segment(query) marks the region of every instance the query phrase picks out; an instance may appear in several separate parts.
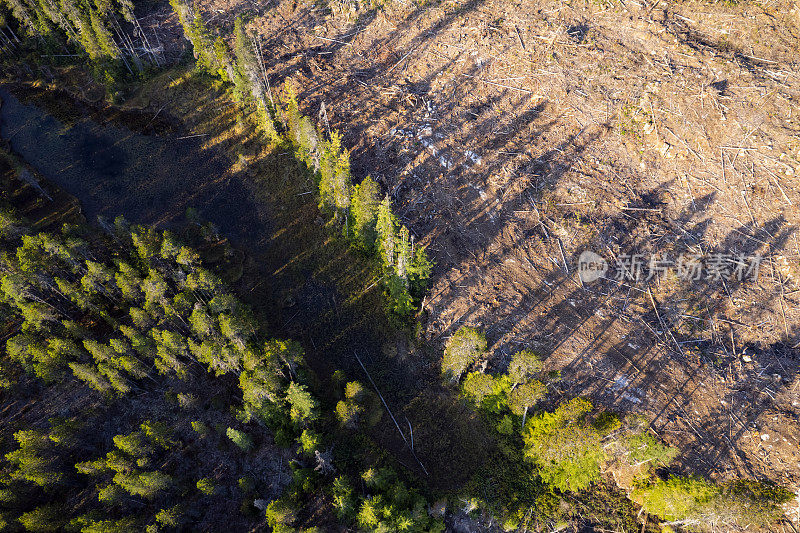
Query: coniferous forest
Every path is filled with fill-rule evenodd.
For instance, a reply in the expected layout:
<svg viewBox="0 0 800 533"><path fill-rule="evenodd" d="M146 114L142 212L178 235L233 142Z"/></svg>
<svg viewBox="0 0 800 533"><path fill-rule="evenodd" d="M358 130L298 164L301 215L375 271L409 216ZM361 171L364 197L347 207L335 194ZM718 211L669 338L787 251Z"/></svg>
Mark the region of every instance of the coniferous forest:
<svg viewBox="0 0 800 533"><path fill-rule="evenodd" d="M204 150L217 150L244 179L268 190L267 210L284 211L303 201L305 217L277 228L285 214L244 232L269 234L267 247L292 237L302 248L277 268L259 269L257 254L201 214L205 206L158 201L185 214L150 224L126 211L89 220L82 213L82 195L26 158L14 143L25 124L0 115L0 330L0 531L68 532L189 531L368 531L372 532L549 531L788 531L797 525L794 479L728 469L723 474L693 460L687 447L646 409L576 389L577 376L535 337L499 332L503 296L492 296L496 322L464 319L475 309L433 319L445 291L469 290L470 276L488 276L489 268L447 264L461 251L468 260L495 254L494 263L522 262L507 243L501 254L463 238L450 248L440 244L451 230L422 231L416 203L399 201L407 182L392 186L385 176L389 141L374 136L366 151L324 102L317 108L299 77L273 75L274 66L292 58L256 22L271 5L227 11L214 2L101 0L0 0L0 86L16 99L44 110L62 133L85 121L110 123L128 133L176 141L199 137ZM553 246L547 268L568 281L546 282L550 296L563 283L573 289L571 305L590 290L570 267L566 222L544 209L587 204L532 200L513 214L536 214L527 235ZM624 306L631 304L662 348L689 361L689 344L703 332L666 323L667 297L627 285ZM393 10L392 3L303 2L285 10L355 23L353 35ZM335 296L284 297L281 287L323 278L330 269L347 281L329 290ZM453 165L416 132L409 141L438 168L421 188L429 192ZM223 126L184 135L181 111L202 108ZM311 308L338 325L310 335L293 321ZM112 167L101 162L97 187L135 194ZM715 333L710 340L750 358L757 346ZM486 193L476 185L453 189L445 179L444 196L458 196L470 189L481 203ZM662 206L656 201L627 208L629 214L652 217ZM605 379L602 365L588 367L624 398L619 378ZM381 76L405 73L405 57L391 60ZM319 28L288 23L282 32L321 34ZM697 367L723 368L705 347ZM500 283L476 283L475 292L501 294ZM491 215L498 202L481 204L472 219ZM427 128L436 107L420 97ZM187 90L184 103L153 96ZM257 302L260 291L274 292L275 307ZM271 170L261 173L252 153L264 154ZM342 31L326 45L352 46ZM508 90L511 77L485 82ZM510 40L528 51L518 27ZM502 200L516 186L511 181L497 193ZM417 2L420 12L447 4ZM721 301L738 302L726 284ZM755 440L768 447L769 434L755 432ZM456 17L469 6L441 8ZM718 436L730 440L734 433L725 425ZM223 182L221 175L207 175L200 181ZM793 329L783 307L783 330ZM789 370L774 381L788 386ZM639 127L639 117L617 128ZM514 173L501 165L485 172ZM233 129L245 140L230 141ZM308 234L296 225L316 226Z"/></svg>

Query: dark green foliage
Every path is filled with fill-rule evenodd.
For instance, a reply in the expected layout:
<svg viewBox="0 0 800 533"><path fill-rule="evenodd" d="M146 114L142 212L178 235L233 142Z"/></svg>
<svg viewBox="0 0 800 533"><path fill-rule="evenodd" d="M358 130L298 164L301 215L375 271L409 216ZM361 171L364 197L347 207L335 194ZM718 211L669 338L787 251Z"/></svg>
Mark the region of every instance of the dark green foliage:
<svg viewBox="0 0 800 533"><path fill-rule="evenodd" d="M285 433L289 440L300 439L312 461L323 447L322 437L311 428L319 412L318 403L306 386L302 348L295 342L260 340L252 312L225 288L214 273L202 267L202 259L174 235L119 223L111 235L93 235L80 229L87 241L78 241L70 228L64 235L17 233L16 241L4 243L13 253L3 254L2 300L4 317L21 325L20 331L8 339L9 364L18 372L26 370L47 382L63 383L96 405L115 405L124 396L138 404L141 394L152 399L152 388L166 386L176 408L196 413L203 406L196 393L170 391L181 379L191 383L207 369L213 374L238 374L242 404L233 397L244 424L253 419ZM179 526L185 522L173 501L187 485L184 467L176 468L176 461L193 442L208 443L217 438L203 421L181 425L181 439L176 436L174 427L160 420L147 420L103 443L84 441L88 432L74 415L51 419L50 433L29 429L15 434L19 447L7 454L7 473L0 471L0 500L17 501L16 493L27 498L29 491L40 491L11 517L25 521L33 529L52 530L71 519L74 530L107 531ZM75 519L71 508L56 517L49 505L34 507L33 502L62 501L59 491L42 492L61 483L75 488L93 510ZM254 448L248 429L226 431L242 451ZM131 508L131 504L147 508L149 513L133 519L121 518L115 510ZM316 486L317 474L310 468L299 486L306 490ZM131 423L125 406L122 421L111 425ZM213 492L204 480L198 494ZM230 445L224 453L234 455L243 453ZM84 382L104 394L98 395L84 386Z"/></svg>
<svg viewBox="0 0 800 533"><path fill-rule="evenodd" d="M431 532L444 531L444 523L428 515L425 499L414 490L409 488L390 468L370 468L361 475L367 492L359 497L346 479L341 477L334 482L332 491L338 515L344 519L355 517L356 524L361 528L368 531L392 531Z"/></svg>
<svg viewBox="0 0 800 533"><path fill-rule="evenodd" d="M291 466L294 481L283 497L267 506L266 519L277 532L301 529L309 518L308 501L325 501L345 525L374 531L438 531L444 525L428 513L427 502L413 486L411 477L377 466L355 476L365 465L389 462L365 429L375 425L382 412L376 395L357 382L342 380L344 394L335 411L349 432L336 426L329 403L315 399L299 345L289 342L259 340L259 326L252 314L178 237L135 227L116 232L113 239L95 237L82 245L66 244L71 236L27 238L4 264L4 303L22 328L9 343L12 359L44 380L65 380L79 388L66 369L108 394L86 393L93 403L130 406L159 386L176 402L159 408L185 418L178 424L136 419L125 413L115 423L119 435L87 444L85 449L53 452L53 447L78 448L84 444L73 437L80 429L71 413L51 422L51 431L32 434L9 461L16 470L0 480L0 499L10 502L19 486L38 491L31 505L13 515L34 530L38 521L55 528L70 518L70 509L57 516L52 505L33 507L50 494L33 485L52 486L68 478L70 488L87 482L92 497L85 507L95 509L72 522L75 530L104 531L194 527L192 515L183 516L183 500L211 503L234 494L238 471L229 480L221 470L201 479L190 459L205 452L230 456L230 464L261 461L252 437L265 426L274 430L275 441L294 445ZM421 417L412 417L418 450L431 468L456 470L481 467L481 480L453 504L455 509L490 508L506 527L536 529L539 519L567 516L570 511L559 507L560 492L589 486L611 454L623 466L666 464L675 453L633 422L610 415L591 418L590 405L567 401L552 412L529 413L546 392L541 363L533 353L521 352L513 357L507 375L467 374L461 389L472 405L452 393L415 405L435 422L417 425ZM333 201L349 234L366 246L365 231L381 232L384 256L391 250L391 264L384 264L393 305L404 302L400 314L412 312L415 272L431 270L418 257L409 231L394 219L387 199L381 208L374 193L365 219L356 213L360 189L351 194L350 211ZM766 520L777 517L777 504L789 496L761 485L716 486L710 499L696 498L685 520L707 519L717 524L735 524L730 511L747 509ZM476 330L461 329L448 342L447 366L456 381L485 355L487 344ZM237 483L250 504L267 488L265 479L255 478ZM197 385L198 375L216 384L234 384L234 390L214 390L212 403ZM54 456L74 458L75 470L58 470ZM441 437L430 433L443 422L460 427ZM578 511L598 515L600 505L589 501ZM430 458L445 458L453 464L432 466ZM140 516L124 517L131 508L142 509ZM327 454L338 445L337 453L335 466ZM258 435L259 444L271 441Z"/></svg>
<svg viewBox="0 0 800 533"><path fill-rule="evenodd" d="M626 493L609 483L597 483L589 489L579 493L566 495L565 501L569 503L571 515L579 517L588 526L593 526L594 531L627 531L631 532L668 533L668 531L663 531L651 517L646 526L642 524L644 520L639 508L634 502L627 498Z"/></svg>
<svg viewBox="0 0 800 533"><path fill-rule="evenodd" d="M60 0L56 2L48 0L5 0L5 4L9 6L12 16L7 19L16 19L23 38L29 38L20 43L20 50L36 50L38 62L48 64L61 63L63 57L78 56L81 62L89 61L88 70L97 82L105 86L108 94L112 95L118 91L122 84L144 73L143 61L158 64L158 60L153 53L141 57L130 37L137 32L126 23L136 21L132 15L132 8L126 0L117 2L98 0L93 2L76 0Z"/></svg>
<svg viewBox="0 0 800 533"><path fill-rule="evenodd" d="M330 140L324 142L324 135L318 131L308 117L302 116L293 87L288 87L286 91L285 120L297 157L318 177L320 208L331 215L335 223L344 225L344 231L358 247L370 252L376 252L381 260L381 268L390 316L403 322L410 316L425 290L431 271L431 265L423 247L415 245L408 229L400 225L392 212L388 195L380 203L377 184L368 176L359 185L353 186L350 170L349 153L342 145L341 136L336 131L330 133Z"/></svg>

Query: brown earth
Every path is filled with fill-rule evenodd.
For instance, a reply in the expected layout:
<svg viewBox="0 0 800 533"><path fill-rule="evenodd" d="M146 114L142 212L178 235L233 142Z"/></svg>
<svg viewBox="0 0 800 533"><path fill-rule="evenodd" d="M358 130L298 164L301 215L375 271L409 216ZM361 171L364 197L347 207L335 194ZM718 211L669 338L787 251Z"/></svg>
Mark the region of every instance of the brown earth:
<svg viewBox="0 0 800 533"><path fill-rule="evenodd" d="M800 482L800 380L798 376L800 243L798 239L800 150L799 63L800 10L796 2L741 3L605 1L583 2L470 0L418 4L397 0L378 9L340 0L323 5L284 0L260 4L236 0L202 0L201 5L208 24L229 30L237 13L251 14L250 30L259 32L272 88L293 82L307 113L324 125L323 101L331 127L343 132L358 178L371 173L390 194L400 217L425 244L437 266L422 315L425 338L441 345L461 324L481 327L491 340L490 367L502 368L514 351L527 345L545 355L548 368L562 371L561 395L586 394L605 407L648 415L660 437L681 449L681 464L721 480L735 477L768 478L797 487ZM577 256L586 248L612 259L624 253L764 255L758 280L680 280L673 274L651 282L606 280L582 286L576 274Z"/></svg>

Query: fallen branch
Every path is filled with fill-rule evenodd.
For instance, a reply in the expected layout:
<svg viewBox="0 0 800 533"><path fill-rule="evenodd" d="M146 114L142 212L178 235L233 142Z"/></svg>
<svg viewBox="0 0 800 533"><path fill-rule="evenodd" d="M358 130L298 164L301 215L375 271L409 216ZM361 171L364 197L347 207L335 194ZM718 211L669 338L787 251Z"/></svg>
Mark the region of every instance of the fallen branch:
<svg viewBox="0 0 800 533"><path fill-rule="evenodd" d="M501 84L482 79L478 77L464 73L462 75L493 86L514 90L527 94L535 95L536 97L540 97L540 95L536 95L533 91L503 84Z"/></svg>
<svg viewBox="0 0 800 533"><path fill-rule="evenodd" d="M354 355L367 376L370 382L377 393L386 410L394 423L403 440L407 446L410 446L411 452L414 457L424 472L427 477L429 474L414 452L413 447L409 443L381 393L361 360L354 350Z"/></svg>

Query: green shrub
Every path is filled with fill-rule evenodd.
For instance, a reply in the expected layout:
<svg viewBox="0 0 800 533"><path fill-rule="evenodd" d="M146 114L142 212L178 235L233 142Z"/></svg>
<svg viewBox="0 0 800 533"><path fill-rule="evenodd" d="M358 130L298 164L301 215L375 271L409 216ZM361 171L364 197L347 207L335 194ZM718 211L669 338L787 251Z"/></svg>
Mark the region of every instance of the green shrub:
<svg viewBox="0 0 800 533"><path fill-rule="evenodd" d="M283 498L271 502L267 507L265 513L268 525L278 531L280 526L289 526L295 521L295 512L292 506Z"/></svg>
<svg viewBox="0 0 800 533"><path fill-rule="evenodd" d="M461 376L466 369L480 358L486 351L487 347L487 343L484 335L477 330L463 325L447 342L442 363L442 372L446 380L452 383L458 382Z"/></svg>
<svg viewBox="0 0 800 533"><path fill-rule="evenodd" d="M314 457L314 452L320 448L322 439L321 435L308 429L304 429L300 436L298 437L297 441L300 445L300 449L305 456Z"/></svg>
<svg viewBox="0 0 800 533"><path fill-rule="evenodd" d="M640 503L646 512L659 516L670 521L676 521L686 519L703 504L708 502L718 493L718 489L712 484L698 477L678 477L674 476L665 481L660 480L645 487L636 489L631 496Z"/></svg>
<svg viewBox="0 0 800 533"><path fill-rule="evenodd" d="M199 491L203 494L209 496L214 494L216 490L216 486L214 482L211 478L205 477L197 481L196 486Z"/></svg>
<svg viewBox="0 0 800 533"><path fill-rule="evenodd" d="M480 407L487 397L495 393L496 380L493 376L480 372L471 372L466 377L461 385L462 393L479 407Z"/></svg>
<svg viewBox="0 0 800 533"><path fill-rule="evenodd" d="M344 400L339 401L336 406L336 415L342 425L350 429L355 429L363 425L365 427L374 427L380 420L382 416L382 411L377 395L373 392L364 388L360 382L354 381L346 384L344 394Z"/></svg>
<svg viewBox="0 0 800 533"><path fill-rule="evenodd" d="M735 481L719 486L695 476L687 477L674 476L665 481L661 480L636 489L631 497L641 504L645 511L681 525L703 531L739 529L753 526L766 527L778 520L783 514L780 505L792 499L795 494L774 484L745 480Z"/></svg>

